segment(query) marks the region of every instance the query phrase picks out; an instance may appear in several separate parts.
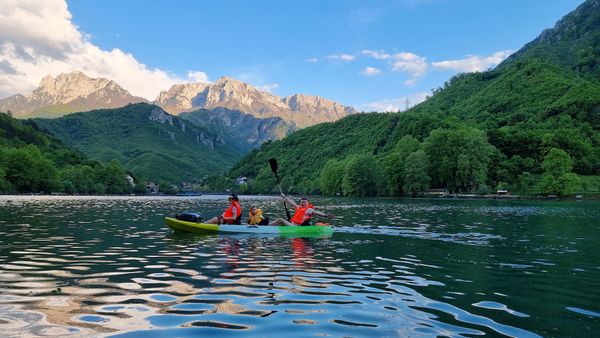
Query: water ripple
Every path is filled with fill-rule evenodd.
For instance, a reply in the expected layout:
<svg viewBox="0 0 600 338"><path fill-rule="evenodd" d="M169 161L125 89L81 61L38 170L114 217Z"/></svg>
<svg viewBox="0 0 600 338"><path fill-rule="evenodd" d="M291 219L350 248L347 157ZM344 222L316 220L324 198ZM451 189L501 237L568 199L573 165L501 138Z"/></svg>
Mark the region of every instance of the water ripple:
<svg viewBox="0 0 600 338"><path fill-rule="evenodd" d="M5 336L113 336L142 337L214 335L274 336L289 334L296 336L441 336L494 335L529 337L567 332L590 333L598 326L597 295L561 287L561 277L584 284L588 290L597 289L598 266L579 257L595 254L579 230L577 236L550 229L534 235L526 233L513 234L513 227L504 227L512 216L530 219L543 215L563 220L571 218L568 207L544 213L544 206L457 205L453 202L437 205L420 201L404 204L389 200L369 200L327 205L343 221L331 238L293 238L175 234L165 227L161 218L178 210L205 210L217 213L223 206L219 197L182 199L172 198L28 198L0 198L0 321ZM256 198L266 211L281 208L279 199ZM561 323L556 332L547 331L561 315L571 314L576 324ZM545 298L549 309L539 310L537 302ZM512 224L522 230L528 225L515 218ZM585 210L584 217L596 216L595 211ZM565 257L579 258L572 264ZM587 321L585 328L577 320Z"/></svg>

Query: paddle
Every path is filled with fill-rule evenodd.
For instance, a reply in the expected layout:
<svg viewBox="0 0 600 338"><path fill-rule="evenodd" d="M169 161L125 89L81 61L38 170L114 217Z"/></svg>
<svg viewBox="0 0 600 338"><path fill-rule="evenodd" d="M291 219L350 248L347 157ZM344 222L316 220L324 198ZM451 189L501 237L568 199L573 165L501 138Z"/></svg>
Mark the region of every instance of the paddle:
<svg viewBox="0 0 600 338"><path fill-rule="evenodd" d="M271 169L275 176L280 192L283 196L283 194L279 178L277 173L278 165L277 161L275 158L271 158L270 160L269 158L269 162ZM283 203L286 211L287 219L289 221L291 220L291 216L286 203L284 199Z"/></svg>

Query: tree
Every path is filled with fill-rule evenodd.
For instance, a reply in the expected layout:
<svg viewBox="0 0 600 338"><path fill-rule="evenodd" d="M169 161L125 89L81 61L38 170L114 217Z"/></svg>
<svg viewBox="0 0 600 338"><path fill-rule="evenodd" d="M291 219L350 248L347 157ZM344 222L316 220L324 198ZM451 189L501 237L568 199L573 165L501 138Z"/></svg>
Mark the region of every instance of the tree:
<svg viewBox="0 0 600 338"><path fill-rule="evenodd" d="M9 182L5 179L5 175L6 173L4 168L0 165L0 193L5 193L10 191L10 186Z"/></svg>
<svg viewBox="0 0 600 338"><path fill-rule="evenodd" d="M105 185L99 182L94 184L93 184L89 192L92 194L104 194L106 193L106 189Z"/></svg>
<svg viewBox="0 0 600 338"><path fill-rule="evenodd" d="M344 174L344 169L347 162L341 160L330 159L325 165L321 171L319 179L319 185L320 189L324 194L329 195L334 195L342 192L342 182Z"/></svg>
<svg viewBox="0 0 600 338"><path fill-rule="evenodd" d="M159 191L167 195L174 195L179 192L178 191L178 187L170 182L163 180L159 180Z"/></svg>
<svg viewBox="0 0 600 338"><path fill-rule="evenodd" d="M557 148L551 148L545 157L542 166L544 170L542 177L541 187L543 193L560 195L564 195L570 192L575 184L578 182L577 176L571 172L573 165L573 160L564 150Z"/></svg>
<svg viewBox="0 0 600 338"><path fill-rule="evenodd" d="M60 178L63 183L65 187L65 192L70 193L67 189L67 183L72 184L74 190L73 193L87 194L92 192L92 188L98 179L93 168L87 165L82 166L70 166L65 168L60 171Z"/></svg>
<svg viewBox="0 0 600 338"><path fill-rule="evenodd" d="M344 175L342 179L342 191L345 196L359 197L376 196L382 193L384 185L384 180L382 171L380 166L376 159L373 155L369 154L367 155L363 155L351 157L346 164L344 171Z"/></svg>
<svg viewBox="0 0 600 338"><path fill-rule="evenodd" d="M103 168L99 169L99 174L100 180L106 187L106 192L110 194L121 194L127 191L129 187L128 182L126 178L126 173L118 161L114 160L111 163Z"/></svg>
<svg viewBox="0 0 600 338"><path fill-rule="evenodd" d="M427 173L429 165L429 160L424 150L419 150L410 154L406 159L404 166L404 175L403 179L404 183L403 189L404 193L414 197L428 189L431 179Z"/></svg>
<svg viewBox="0 0 600 338"><path fill-rule="evenodd" d="M3 161L6 168L5 179L13 185L17 192L37 192L42 191L49 192L61 189L56 169L52 161L45 157L36 145L28 145L21 148L10 148L5 152Z"/></svg>
<svg viewBox="0 0 600 338"><path fill-rule="evenodd" d="M439 129L432 131L430 135L424 142L425 150L431 162L430 172L434 186L445 187L454 192L461 191L476 191L479 185L485 183L491 154L495 148L489 144L485 133L479 129L467 127L462 127L458 129Z"/></svg>
<svg viewBox="0 0 600 338"><path fill-rule="evenodd" d="M407 157L412 153L420 149L421 143L415 138L410 135L404 135L398 142L394 148L385 158L383 162L383 168L388 180L388 187L389 193L393 196L397 196L402 195L403 191L404 182L403 180L405 175L404 171L404 167Z"/></svg>

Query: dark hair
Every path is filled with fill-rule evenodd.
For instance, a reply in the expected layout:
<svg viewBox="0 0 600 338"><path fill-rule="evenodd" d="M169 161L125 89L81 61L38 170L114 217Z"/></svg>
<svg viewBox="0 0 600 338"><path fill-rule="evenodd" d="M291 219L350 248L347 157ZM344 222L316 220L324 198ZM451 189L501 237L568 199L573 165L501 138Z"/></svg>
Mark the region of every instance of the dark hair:
<svg viewBox="0 0 600 338"><path fill-rule="evenodd" d="M301 197L300 201L301 199L301 201L304 200L308 201L308 198L306 197Z"/></svg>
<svg viewBox="0 0 600 338"><path fill-rule="evenodd" d="M239 201L239 199L237 195L232 193L229 197L230 198L231 198L235 201Z"/></svg>

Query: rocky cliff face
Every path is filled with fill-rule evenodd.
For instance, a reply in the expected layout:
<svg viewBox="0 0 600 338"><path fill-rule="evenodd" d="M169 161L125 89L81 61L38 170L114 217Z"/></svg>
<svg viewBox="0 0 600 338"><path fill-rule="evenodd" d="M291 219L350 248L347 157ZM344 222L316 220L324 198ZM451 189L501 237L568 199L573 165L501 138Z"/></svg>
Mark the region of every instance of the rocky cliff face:
<svg viewBox="0 0 600 338"><path fill-rule="evenodd" d="M169 90L161 92L155 102L166 110L173 113L174 112L178 113L192 109L192 100L197 94L205 89L210 84L202 83L192 83L188 84L180 84L172 86Z"/></svg>
<svg viewBox="0 0 600 338"><path fill-rule="evenodd" d="M201 109L225 108L235 110L260 118L279 117L288 122L293 123L299 127L304 127L323 122L335 121L343 117L356 112L354 108L337 103L320 97L298 94L283 98L264 91L259 90L249 84L225 76L212 84L195 84L177 85L166 91L161 92L156 103L172 114Z"/></svg>
<svg viewBox="0 0 600 338"><path fill-rule="evenodd" d="M147 102L145 99L133 96L113 81L102 78L91 78L79 71L66 74L60 74L55 78L50 75L44 77L41 81L39 87L28 96L16 95L0 100L0 111L10 110L15 117L32 116L51 114L58 116L71 112L82 111L104 108L114 108L121 107L130 103Z"/></svg>
<svg viewBox="0 0 600 338"><path fill-rule="evenodd" d="M246 114L237 110L232 110L225 108L216 108L208 110L204 109L191 112L185 112L179 115L182 118L190 121L196 125L205 127L211 130L219 130L230 135L230 138L236 141L237 147L245 152L251 149L258 147L263 143L270 140L278 140L284 137L293 131L297 129L293 122L286 122L282 118L278 117L257 118L249 114Z"/></svg>

